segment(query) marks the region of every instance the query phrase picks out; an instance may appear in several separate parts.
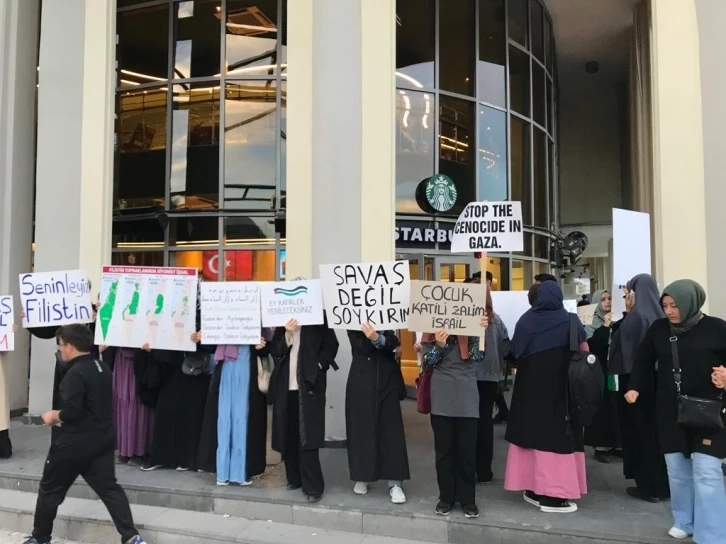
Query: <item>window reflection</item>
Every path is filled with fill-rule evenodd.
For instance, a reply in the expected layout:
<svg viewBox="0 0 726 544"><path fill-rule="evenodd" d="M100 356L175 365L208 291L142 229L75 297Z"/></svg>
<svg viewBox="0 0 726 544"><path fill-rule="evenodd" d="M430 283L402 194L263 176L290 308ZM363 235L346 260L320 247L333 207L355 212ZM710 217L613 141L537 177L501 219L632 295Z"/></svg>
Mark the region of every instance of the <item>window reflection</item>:
<svg viewBox="0 0 726 544"><path fill-rule="evenodd" d="M547 139L545 133L537 127L534 127L533 152L533 166L534 178L533 182L534 192L533 200L534 204L534 224L535 226L548 228L547 205L546 157L546 145Z"/></svg>
<svg viewBox="0 0 726 544"><path fill-rule="evenodd" d="M500 258L487 256L486 271L492 274L492 280L491 289L494 291L506 291L510 290L509 259L507 258ZM509 333L513 335L513 331ZM495 312L498 309L494 308Z"/></svg>
<svg viewBox="0 0 726 544"><path fill-rule="evenodd" d="M169 255L169 267L195 268L199 274L199 278L204 281L217 281L218 276L210 271L215 268L218 261L218 250L205 251L199 250L194 250L190 251L172 251Z"/></svg>
<svg viewBox="0 0 726 544"><path fill-rule="evenodd" d="M557 181L555 177L555 148L552 141L548 140L547 144L548 148L548 191L549 205L551 216L551 221L556 221L558 218L557 209L558 211L558 203L556 200L556 194Z"/></svg>
<svg viewBox="0 0 726 544"><path fill-rule="evenodd" d="M511 152L511 167L512 171L511 176L511 200L517 201L521 201L522 207L523 221L524 225L532 225L531 212L531 208L530 163L530 123L524 121L512 115L510 123L511 136L510 137L511 142L510 146Z"/></svg>
<svg viewBox="0 0 726 544"><path fill-rule="evenodd" d="M276 129L276 88L273 82L250 81L227 83L225 94L225 148L224 209L268 210L273 208L276 188L275 173L276 151L275 147Z"/></svg>
<svg viewBox="0 0 726 544"><path fill-rule="evenodd" d="M511 108L518 113L529 117L530 113L530 56L514 47L510 46L509 63L510 101Z"/></svg>
<svg viewBox="0 0 726 544"><path fill-rule="evenodd" d="M532 89L533 117L534 121L542 126L545 126L545 73L542 67L535 62L532 62Z"/></svg>
<svg viewBox="0 0 726 544"><path fill-rule="evenodd" d="M402 87L419 88L434 88L435 28L435 0L397 0L396 7L398 20L396 41L397 85Z"/></svg>
<svg viewBox="0 0 726 544"><path fill-rule="evenodd" d="M440 99L439 138L439 172L448 176L452 179L458 191L456 203L452 210L446 214L458 215L468 203L474 201L476 197L475 167L472 150L474 145L474 103L441 95Z"/></svg>
<svg viewBox="0 0 726 544"><path fill-rule="evenodd" d="M538 0L531 0L530 4L531 14L531 50L536 57L544 62L543 22L544 18L544 12L542 7Z"/></svg>
<svg viewBox="0 0 726 544"><path fill-rule="evenodd" d="M508 0L508 15L509 37L522 45L527 46L527 0Z"/></svg>
<svg viewBox="0 0 726 544"><path fill-rule="evenodd" d="M478 190L479 200L501 201L507 199L507 162L506 113L486 106L480 106L478 151L479 157L479 186Z"/></svg>
<svg viewBox="0 0 726 544"><path fill-rule="evenodd" d="M553 56L552 33L552 25L548 17L545 15L544 22L544 44L546 64L547 69L550 74L553 74Z"/></svg>
<svg viewBox="0 0 726 544"><path fill-rule="evenodd" d="M118 86L126 87L165 81L168 79L168 47L169 9L167 5L152 7L117 13L117 27L118 43L117 48Z"/></svg>
<svg viewBox="0 0 726 544"><path fill-rule="evenodd" d="M122 252L112 252L112 265L117 266L149 266L160 267L164 265L164 255L163 251L127 251Z"/></svg>
<svg viewBox="0 0 726 544"><path fill-rule="evenodd" d="M117 170L114 178L113 197L114 210L147 206L153 206L163 209L165 195L166 155L167 90L165 87L140 91L125 91L118 95L118 113L116 147L117 157Z"/></svg>
<svg viewBox="0 0 726 544"><path fill-rule="evenodd" d="M417 186L423 179L431 177L434 173L434 96L426 93L399 90L397 94L396 127L396 187L397 211L404 213L422 213L417 204L415 195Z"/></svg>
<svg viewBox="0 0 726 544"><path fill-rule="evenodd" d="M287 168L286 170L287 147L286 143L287 135L287 85L286 81L281 81L281 111L280 120L281 124L280 129L280 157L279 161L280 171L280 180L279 184L280 190L280 194L279 207L286 208Z"/></svg>
<svg viewBox="0 0 726 544"><path fill-rule="evenodd" d="M229 250L224 252L224 260L223 281L276 281L276 262L274 250Z"/></svg>
<svg viewBox="0 0 726 544"><path fill-rule="evenodd" d="M512 261L512 279L511 277L512 290L528 290L534 283L534 275L533 262L514 259Z"/></svg>
<svg viewBox="0 0 726 544"><path fill-rule="evenodd" d="M478 95L480 99L494 105L506 108L506 92L505 87L506 73L505 69L506 59L505 12L504 0L490 0L480 2L479 55L478 88Z"/></svg>
<svg viewBox="0 0 726 544"><path fill-rule="evenodd" d="M219 219L215 216L193 216L191 217L174 217L170 218L168 229L169 231L169 246L216 246L219 242Z"/></svg>
<svg viewBox="0 0 726 544"><path fill-rule="evenodd" d="M175 50L173 75L174 79L185 79L195 77L213 76L220 74L220 22L221 0L183 0L174 3L174 30Z"/></svg>
<svg viewBox="0 0 726 544"><path fill-rule="evenodd" d="M278 19L277 0L227 0L226 30L226 69L228 75L237 76L263 76L276 74L278 59L277 49L278 29Z"/></svg>
<svg viewBox="0 0 726 544"><path fill-rule="evenodd" d="M112 248L142 248L147 249L156 247L163 248L164 242L164 231L160 222L157 217L156 213L147 211L146 213L129 213L131 214L119 213L115 214L112 224Z"/></svg>
<svg viewBox="0 0 726 544"><path fill-rule="evenodd" d="M274 217L270 216L264 217L225 217L224 222L225 239L224 242L226 246L238 246L271 245L275 244L276 238Z"/></svg>
<svg viewBox="0 0 726 544"><path fill-rule="evenodd" d="M172 117L172 138L170 188L170 207L180 209L209 209L218 207L219 185L219 87L207 84L174 85Z"/></svg>
<svg viewBox="0 0 726 544"><path fill-rule="evenodd" d="M439 87L443 90L470 96L474 96L475 70L475 7L474 0L458 0L454 2L440 2L439 8Z"/></svg>

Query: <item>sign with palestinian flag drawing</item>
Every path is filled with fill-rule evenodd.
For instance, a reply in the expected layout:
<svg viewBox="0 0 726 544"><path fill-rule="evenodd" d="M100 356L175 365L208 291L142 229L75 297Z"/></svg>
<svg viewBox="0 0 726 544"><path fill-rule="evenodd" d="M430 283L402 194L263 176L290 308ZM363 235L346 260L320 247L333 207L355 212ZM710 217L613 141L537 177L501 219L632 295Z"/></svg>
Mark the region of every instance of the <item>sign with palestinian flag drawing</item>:
<svg viewBox="0 0 726 544"><path fill-rule="evenodd" d="M267 327L276 327L283 326L291 319L296 319L301 326L308 325L318 325L324 323L322 290L320 280L299 280L301 281L277 282L265 282L260 284L262 311L262 326Z"/></svg>

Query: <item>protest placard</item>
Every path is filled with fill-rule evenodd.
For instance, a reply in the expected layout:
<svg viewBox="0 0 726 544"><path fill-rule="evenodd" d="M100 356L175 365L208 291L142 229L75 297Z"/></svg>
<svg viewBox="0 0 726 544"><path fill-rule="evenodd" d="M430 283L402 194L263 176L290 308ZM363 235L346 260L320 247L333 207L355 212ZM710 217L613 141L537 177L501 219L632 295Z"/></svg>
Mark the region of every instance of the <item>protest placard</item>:
<svg viewBox="0 0 726 544"><path fill-rule="evenodd" d="M437 330L442 329L454 335L481 336L483 331L480 325L481 318L485 315L486 291L486 285L482 284L423 281L411 281L409 314L407 329L412 331L433 333Z"/></svg>
<svg viewBox="0 0 726 544"><path fill-rule="evenodd" d="M577 313L577 300L565 300L563 301L564 309L566 310L570 313Z"/></svg>
<svg viewBox="0 0 726 544"><path fill-rule="evenodd" d="M201 328L202 344L257 345L261 338L260 297L259 284L254 282L203 282L201 286Z"/></svg>
<svg viewBox="0 0 726 544"><path fill-rule="evenodd" d="M301 281L279 282L270 282L260 283L260 287L262 306L262 326L267 327L276 327L283 326L291 319L296 319L301 326L324 324L321 284L320 280L303 280Z"/></svg>
<svg viewBox="0 0 726 544"><path fill-rule="evenodd" d="M364 323L371 323L377 330L406 328L409 308L409 261L326 265L320 265L320 274L322 282L324 305L329 326L336 329L359 330Z"/></svg>
<svg viewBox="0 0 726 544"><path fill-rule="evenodd" d="M516 201L506 201L502 202L470 202L459 216L452 235L451 252L523 251L522 217L521 203Z"/></svg>
<svg viewBox="0 0 726 544"><path fill-rule="evenodd" d="M99 345L138 348L148 343L152 349L161 349L175 351L194 351L197 347L189 338L196 328L196 317L198 272L195 268L128 266L104 266L101 273L100 302L94 340Z"/></svg>
<svg viewBox="0 0 726 544"><path fill-rule="evenodd" d="M491 291L492 302L497 314L506 326L510 338L513 336L516 324L523 314L530 309L528 295L528 291Z"/></svg>
<svg viewBox="0 0 726 544"><path fill-rule="evenodd" d="M588 305L577 307L577 313L579 317L582 324L586 326L592 324L595 312L599 304L591 304Z"/></svg>
<svg viewBox="0 0 726 544"><path fill-rule="evenodd" d="M0 296L0 351L14 351L14 334L13 329L14 319L13 300L12 296Z"/></svg>
<svg viewBox="0 0 726 544"><path fill-rule="evenodd" d="M20 294L22 309L25 315L22 324L24 328L55 326L78 323L88 323L93 321L93 307L90 292L90 287L86 272L81 270L29 273L19 274Z"/></svg>

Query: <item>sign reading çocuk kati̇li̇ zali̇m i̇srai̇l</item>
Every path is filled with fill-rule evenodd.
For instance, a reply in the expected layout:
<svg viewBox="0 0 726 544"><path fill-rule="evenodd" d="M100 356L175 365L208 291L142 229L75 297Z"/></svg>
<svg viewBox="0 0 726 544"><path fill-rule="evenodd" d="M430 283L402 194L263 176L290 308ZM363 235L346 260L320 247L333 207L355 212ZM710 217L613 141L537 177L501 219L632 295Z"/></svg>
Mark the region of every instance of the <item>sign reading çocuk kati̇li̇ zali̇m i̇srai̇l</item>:
<svg viewBox="0 0 726 544"><path fill-rule="evenodd" d="M14 334L13 330L14 318L14 313L13 300L12 296L0 296L0 352L5 351L14 351Z"/></svg>
<svg viewBox="0 0 726 544"><path fill-rule="evenodd" d="M370 323L378 330L406 328L409 308L409 294L410 282L408 261L393 262L323 265L319 267L323 290L323 298L329 327L337 329L360 330L363 324Z"/></svg>
<svg viewBox="0 0 726 544"><path fill-rule="evenodd" d="M127 266L104 266L101 274L100 305L98 311L95 341L98 345L138 348L148 343L151 348L178 351L196 351L196 345L191 340L191 334L196 330L196 319L198 272L192 268Z"/></svg>
<svg viewBox="0 0 726 544"><path fill-rule="evenodd" d="M523 251L523 240L521 202L515 201L506 201L502 202L470 202L459 216L452 235L451 252L456 253L464 252L515 251Z"/></svg>
<svg viewBox="0 0 726 544"><path fill-rule="evenodd" d="M200 289L201 301L201 335L203 344L220 345L255 345L260 343L261 335L260 294L259 284L255 282L203 282Z"/></svg>
<svg viewBox="0 0 726 544"><path fill-rule="evenodd" d="M26 328L59 326L77 323L88 323L93 321L93 307L90 292L90 287L86 272L82 270L27 273L19 274L19 282L22 310L25 314L22 325Z"/></svg>
<svg viewBox="0 0 726 544"><path fill-rule="evenodd" d="M266 282L260 283L262 310L262 323L264 327L276 327L283 326L291 319L297 320L300 326L313 325L319 325L324 323L321 284L320 280L300 280L284 282Z"/></svg>
<svg viewBox="0 0 726 544"><path fill-rule="evenodd" d="M407 329L411 331L430 333L442 329L453 335L480 336L482 332L480 322L485 313L486 285L411 280L410 307Z"/></svg>

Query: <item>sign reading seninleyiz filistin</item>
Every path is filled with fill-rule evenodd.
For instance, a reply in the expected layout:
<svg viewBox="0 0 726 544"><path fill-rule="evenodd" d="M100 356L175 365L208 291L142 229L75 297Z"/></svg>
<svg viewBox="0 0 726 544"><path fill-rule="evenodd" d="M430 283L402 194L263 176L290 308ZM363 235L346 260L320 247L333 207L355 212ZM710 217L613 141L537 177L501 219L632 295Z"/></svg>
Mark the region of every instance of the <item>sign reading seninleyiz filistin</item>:
<svg viewBox="0 0 726 544"><path fill-rule="evenodd" d="M521 203L517 201L505 201L503 202L476 202L468 204L457 220L452 236L451 251L455 253L466 252L498 252L523 251L523 240Z"/></svg>
<svg viewBox="0 0 726 544"><path fill-rule="evenodd" d="M360 330L363 324L370 323L378 330L406 328L408 318L410 281L408 260L394 262L320 265L320 273L323 290L323 297L328 323L331 328L351 330Z"/></svg>

